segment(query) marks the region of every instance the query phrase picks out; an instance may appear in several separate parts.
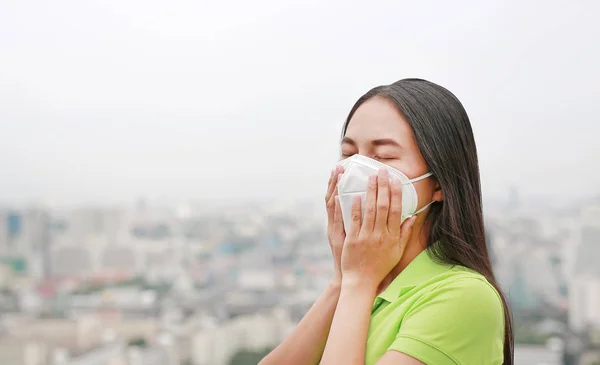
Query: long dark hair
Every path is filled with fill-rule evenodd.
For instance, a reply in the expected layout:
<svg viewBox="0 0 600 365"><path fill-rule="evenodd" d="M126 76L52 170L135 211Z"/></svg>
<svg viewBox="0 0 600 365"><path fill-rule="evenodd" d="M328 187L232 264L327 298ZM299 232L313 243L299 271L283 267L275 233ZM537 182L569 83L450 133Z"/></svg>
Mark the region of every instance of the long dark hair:
<svg viewBox="0 0 600 365"><path fill-rule="evenodd" d="M380 97L392 102L403 115L412 128L416 142L429 168L439 183L443 193L443 202L434 204L430 207L426 220L430 230L427 244L435 259L450 264L461 265L476 271L485 277L496 289L502 298L505 320L504 365L514 365L513 340L511 315L507 301L495 278L488 254L482 208L482 199L477 152L471 125L467 113L458 99L448 90L434 83L420 79L403 79L392 84L373 88L357 101L350 112L343 128L344 136L349 123L356 110L366 101L374 97Z"/></svg>

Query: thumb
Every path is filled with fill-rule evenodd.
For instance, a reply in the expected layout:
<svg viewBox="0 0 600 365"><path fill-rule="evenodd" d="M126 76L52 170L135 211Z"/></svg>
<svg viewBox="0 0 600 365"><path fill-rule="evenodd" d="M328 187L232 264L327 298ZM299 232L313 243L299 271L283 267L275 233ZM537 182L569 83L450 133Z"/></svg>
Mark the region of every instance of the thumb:
<svg viewBox="0 0 600 365"><path fill-rule="evenodd" d="M411 235L415 221L417 220L417 215L413 215L411 216L405 220L401 227L400 237L400 241L402 245L405 245L408 241Z"/></svg>

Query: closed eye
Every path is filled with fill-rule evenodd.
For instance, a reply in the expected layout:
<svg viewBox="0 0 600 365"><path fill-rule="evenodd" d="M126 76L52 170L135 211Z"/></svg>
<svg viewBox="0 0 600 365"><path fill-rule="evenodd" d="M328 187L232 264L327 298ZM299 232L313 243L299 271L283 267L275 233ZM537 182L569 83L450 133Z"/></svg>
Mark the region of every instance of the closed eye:
<svg viewBox="0 0 600 365"><path fill-rule="evenodd" d="M397 160L398 159L397 157L385 156L377 156L377 155L373 157L373 159L383 161Z"/></svg>

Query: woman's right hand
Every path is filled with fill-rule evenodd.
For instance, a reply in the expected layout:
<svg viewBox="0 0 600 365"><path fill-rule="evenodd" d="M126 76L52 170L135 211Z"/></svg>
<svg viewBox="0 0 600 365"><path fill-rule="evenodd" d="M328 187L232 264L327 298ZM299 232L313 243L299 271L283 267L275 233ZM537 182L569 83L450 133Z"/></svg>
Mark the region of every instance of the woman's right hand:
<svg viewBox="0 0 600 365"><path fill-rule="evenodd" d="M336 204L335 201L338 194L337 188L337 184L340 175L344 172L343 167L337 165L334 170L332 170L328 185L328 189L325 199L328 219L327 234L334 261L334 273L331 284L340 286L342 278L341 267L341 262L342 250L345 238L345 233L343 228L343 224L335 224L335 222L342 219L340 211L335 209Z"/></svg>

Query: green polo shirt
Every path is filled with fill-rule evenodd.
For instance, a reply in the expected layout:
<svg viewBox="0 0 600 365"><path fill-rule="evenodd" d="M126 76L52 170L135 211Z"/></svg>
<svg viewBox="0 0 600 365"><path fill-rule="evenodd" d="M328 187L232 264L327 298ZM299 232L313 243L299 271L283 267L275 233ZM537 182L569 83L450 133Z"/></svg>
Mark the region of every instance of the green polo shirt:
<svg viewBox="0 0 600 365"><path fill-rule="evenodd" d="M420 254L406 267L374 301L369 330L366 351L365 365L374 365L388 351L398 351L408 355L428 365L499 365L503 363L504 319L503 304L497 292L483 276L464 267L446 265L435 262L425 250Z"/></svg>

